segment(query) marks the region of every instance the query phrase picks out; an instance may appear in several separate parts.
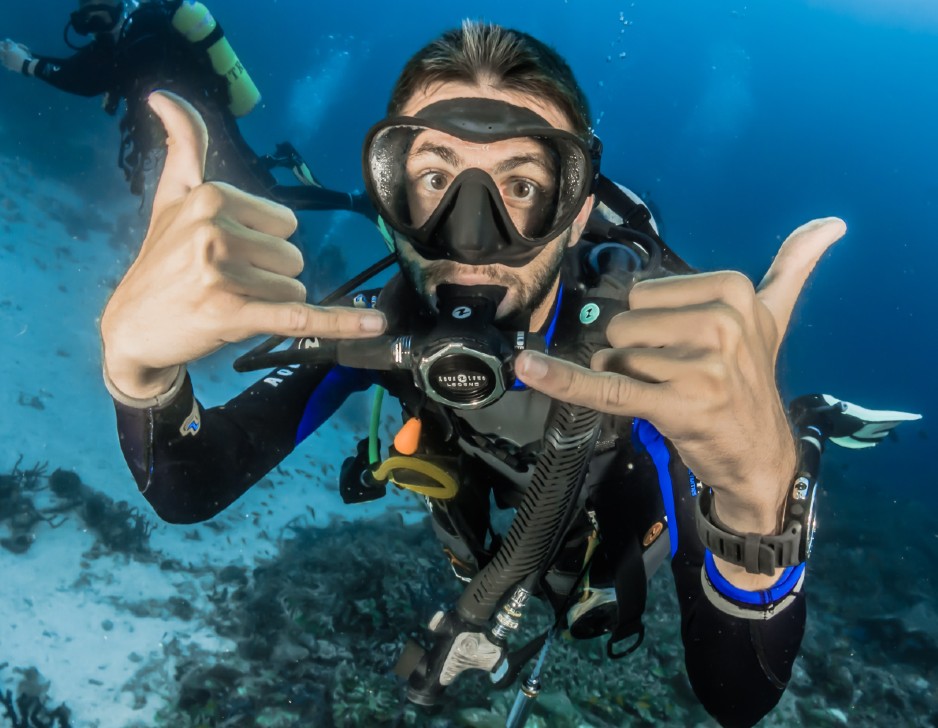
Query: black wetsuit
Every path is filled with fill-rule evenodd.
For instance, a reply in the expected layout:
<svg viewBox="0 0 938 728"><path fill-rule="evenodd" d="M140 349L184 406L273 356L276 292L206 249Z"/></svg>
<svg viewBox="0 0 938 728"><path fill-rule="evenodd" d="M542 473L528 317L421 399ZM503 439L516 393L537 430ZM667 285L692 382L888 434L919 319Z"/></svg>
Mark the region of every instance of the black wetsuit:
<svg viewBox="0 0 938 728"><path fill-rule="evenodd" d="M409 373L395 375L323 365L294 365L272 372L224 406L203 410L194 398L188 378L176 397L159 409L136 409L116 403L121 446L141 491L161 517L176 524L207 520L227 507L320 426L350 394L379 382L401 401L406 414L422 407L422 450L457 459L461 490L454 502L433 504L434 526L456 571L470 575L492 555L485 534L489 524L489 488L499 506L514 506L520 499L539 449L550 401L538 392L522 389L508 391L500 401L484 410L458 412L428 405L415 391ZM772 591L741 593L719 578L694 528L696 482L671 445L646 421L607 417L584 489L584 506L544 587L555 604L572 588L583 559L585 537L591 527L584 511L593 510L603 538L591 569L591 585L624 584L644 594L645 563L656 548L670 559L680 604L687 669L695 692L707 710L727 726L751 726L777 703L786 684L803 635L806 602L801 587L803 567L790 568ZM565 272L561 293L544 331L554 355L575 337L582 265L570 265ZM375 305L387 314L391 333L411 330L416 301L398 277L379 294ZM640 618L644 596L631 604L619 602L620 618ZM661 539L654 538L666 523Z"/></svg>
<svg viewBox="0 0 938 728"><path fill-rule="evenodd" d="M162 146L164 137L161 126L146 106L146 98L153 89L166 89L179 94L199 109L209 130L210 147L207 162L207 178L231 182L257 194L276 183L241 136L235 119L227 107L229 100L226 80L215 73L205 51L197 48L172 27L172 17L182 0L143 4L128 16L116 38L110 33L100 33L71 57L63 59L39 56L34 75L63 91L89 97L107 94L105 109L114 115L122 100L126 100L126 112L121 121L122 142L119 162L136 194L142 193L144 166L149 152Z"/></svg>
<svg viewBox="0 0 938 728"><path fill-rule="evenodd" d="M142 194L147 158L152 151L163 147L165 136L161 125L146 104L147 96L155 89L169 90L183 97L201 112L209 132L209 146L206 163L206 179L231 183L251 193L272 198L298 210L355 209L363 214L370 215L370 205L346 193L315 186L280 186L262 159L251 148L241 134L236 119L228 108L229 92L226 80L215 72L204 48L190 42L172 27L172 19L182 0L144 3L126 19L116 39L109 33L101 33L71 57L63 59L39 56L34 75L61 90L87 97L106 94L105 109L112 114L117 113L122 100L126 100L126 112L121 121L122 142L118 163L124 171L134 193Z"/></svg>

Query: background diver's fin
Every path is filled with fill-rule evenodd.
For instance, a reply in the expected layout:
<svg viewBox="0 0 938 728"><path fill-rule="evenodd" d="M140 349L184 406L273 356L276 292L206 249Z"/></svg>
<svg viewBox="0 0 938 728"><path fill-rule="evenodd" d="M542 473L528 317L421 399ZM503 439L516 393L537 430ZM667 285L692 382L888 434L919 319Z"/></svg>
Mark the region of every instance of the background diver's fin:
<svg viewBox="0 0 938 728"><path fill-rule="evenodd" d="M849 449L860 449L874 446L886 438L896 426L903 422L919 420L922 415L911 413L888 410L873 410L839 399L827 394L801 396L792 402L790 408L794 420L800 424L817 428L833 443Z"/></svg>
<svg viewBox="0 0 938 728"><path fill-rule="evenodd" d="M275 167L288 168L302 185L325 189L324 187L314 175L305 161L293 144L287 141L277 145L274 154L262 156L261 161L265 168L269 170Z"/></svg>

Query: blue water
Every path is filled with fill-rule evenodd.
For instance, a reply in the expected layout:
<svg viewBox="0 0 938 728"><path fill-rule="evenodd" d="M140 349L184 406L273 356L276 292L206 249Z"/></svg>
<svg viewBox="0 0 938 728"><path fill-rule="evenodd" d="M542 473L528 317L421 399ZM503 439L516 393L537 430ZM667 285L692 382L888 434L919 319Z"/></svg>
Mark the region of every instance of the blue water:
<svg viewBox="0 0 938 728"><path fill-rule="evenodd" d="M295 141L320 179L335 189L361 188L360 143L368 127L383 116L388 90L411 52L467 14L523 29L553 45L567 58L591 99L596 130L605 142L604 172L652 200L668 244L701 269L737 268L758 282L786 234L806 220L835 214L847 221L849 232L821 261L800 301L780 363L780 383L786 395L822 390L867 406L922 413L924 420L902 426L896 438L871 451L831 454L832 462L847 466L848 483L880 495L898 521L933 537L935 527L927 515L938 503L931 477L938 397L933 373L938 315L932 272L938 259L938 83L938 6L927 0L789 0L785 2L545 0L536 3L358 2L312 4L303 0L214 2L212 6L264 96L264 104L243 121L244 136L261 152L286 137ZM109 195L128 194L111 162L118 141L114 121L101 114L100 105L0 72L0 153L31 159L37 178L96 183ZM74 4L62 0L46 0L40 14L33 3L0 4L0 32L47 54L68 54L59 31ZM381 244L362 227L361 239L342 239L350 258L381 255ZM313 232L330 235L329 216L304 216ZM848 503L851 492L830 493L831 503Z"/></svg>

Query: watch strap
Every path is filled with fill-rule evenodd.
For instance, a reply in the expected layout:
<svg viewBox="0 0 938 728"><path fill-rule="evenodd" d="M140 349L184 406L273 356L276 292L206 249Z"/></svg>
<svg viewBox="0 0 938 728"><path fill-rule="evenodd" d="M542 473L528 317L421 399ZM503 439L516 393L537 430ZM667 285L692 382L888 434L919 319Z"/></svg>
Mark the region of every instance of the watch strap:
<svg viewBox="0 0 938 728"><path fill-rule="evenodd" d="M787 523L784 531L778 535L766 535L751 533L741 533L731 529L717 519L712 509L712 490L704 486L697 497L696 527L702 542L716 556L730 563L741 565L750 573L772 576L778 568L794 566L802 562L800 551L802 524L794 520Z"/></svg>

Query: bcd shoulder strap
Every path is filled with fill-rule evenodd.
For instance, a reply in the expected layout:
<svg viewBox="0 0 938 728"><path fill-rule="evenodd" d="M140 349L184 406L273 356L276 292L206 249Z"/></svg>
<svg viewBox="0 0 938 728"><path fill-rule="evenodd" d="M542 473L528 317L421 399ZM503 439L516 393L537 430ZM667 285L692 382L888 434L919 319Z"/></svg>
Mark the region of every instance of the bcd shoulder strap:
<svg viewBox="0 0 938 728"><path fill-rule="evenodd" d="M582 239L595 243L620 243L638 252L644 268L640 277L655 277L671 274L686 274L695 272L694 268L688 264L667 245L659 235L648 207L640 201L636 200L621 187L601 174L596 183L595 192L598 202L603 204L617 219L611 219L599 208L593 210Z"/></svg>
<svg viewBox="0 0 938 728"><path fill-rule="evenodd" d="M606 176L600 175L596 185L595 192L600 202L604 203L615 213L622 218L622 222L618 224L624 227L639 230L645 233L657 234L655 227L651 224L652 216L647 206L634 200L621 188Z"/></svg>

